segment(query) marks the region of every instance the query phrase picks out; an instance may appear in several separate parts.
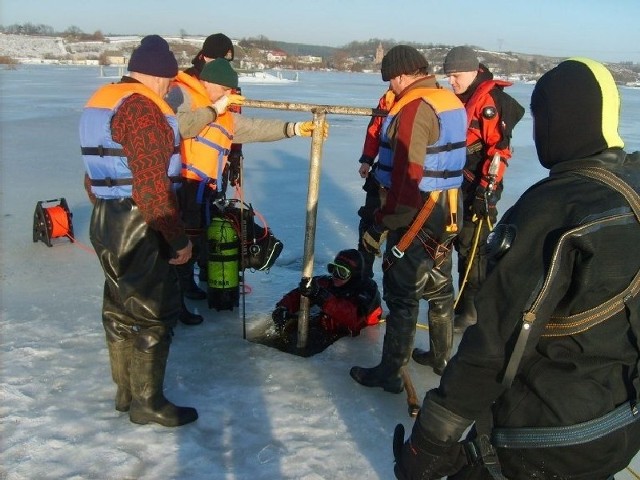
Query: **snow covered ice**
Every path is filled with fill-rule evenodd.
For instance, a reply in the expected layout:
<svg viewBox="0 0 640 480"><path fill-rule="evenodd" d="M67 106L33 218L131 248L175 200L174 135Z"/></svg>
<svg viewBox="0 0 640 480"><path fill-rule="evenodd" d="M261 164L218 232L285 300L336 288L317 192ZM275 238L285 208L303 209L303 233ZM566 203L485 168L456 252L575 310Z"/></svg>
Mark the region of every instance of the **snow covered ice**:
<svg viewBox="0 0 640 480"><path fill-rule="evenodd" d="M385 325L366 328L357 338L343 338L322 353L309 358L296 357L242 338L242 309L220 312L208 309L205 301L188 303L206 318L199 326L176 326L165 381L165 395L175 403L198 408L198 422L175 429L155 425L139 426L114 409L115 385L111 379L103 328L100 320L103 274L88 239L88 225L91 207L82 186L83 169L78 140L78 121L84 103L100 84L114 79L100 78L97 67L18 66L17 70L0 70L1 116L0 335L0 415L2 442L0 479L266 479L393 479L392 434L398 421L409 431L414 421L408 416L405 394L395 395L357 385L348 375L352 365L373 366L379 361ZM310 139L295 138L273 143L245 145L244 199L263 215L285 249L270 272L247 273L246 324L249 337L268 328L274 303L300 280L303 251ZM319 274L339 250L357 245L357 212L365 197L357 171L367 121L365 117L329 115L330 135L324 146L316 236L314 273ZM377 75L301 71L298 82L287 85L246 85L242 93L252 99L373 107L386 86ZM528 185L547 175L536 160L531 131L531 116L527 113L514 132L514 156L506 178L506 191L499 208L502 213ZM32 240L33 213L37 202L65 197L73 214L76 244L60 238L52 248ZM622 135L630 151L640 148L640 90L622 89L623 103ZM420 397L440 380L430 369L410 362L409 369ZM248 109L242 114L292 120L310 120L310 113ZM509 90L528 110L531 85L517 84ZM429 334L419 327L415 345L426 347ZM616 476L617 480L634 478L628 470ZM376 278L381 286L380 262L376 262ZM419 321L426 324L426 302ZM640 470L637 456L634 471Z"/></svg>

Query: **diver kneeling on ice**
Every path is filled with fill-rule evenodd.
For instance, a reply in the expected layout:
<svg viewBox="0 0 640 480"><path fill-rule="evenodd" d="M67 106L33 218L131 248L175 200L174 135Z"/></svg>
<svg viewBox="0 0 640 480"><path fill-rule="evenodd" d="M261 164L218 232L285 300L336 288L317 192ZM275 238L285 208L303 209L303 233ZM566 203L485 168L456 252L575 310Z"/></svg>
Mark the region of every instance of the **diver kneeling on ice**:
<svg viewBox="0 0 640 480"><path fill-rule="evenodd" d="M296 344L298 312L302 295L309 297L311 308L309 326L309 353L318 353L343 336L357 336L365 326L378 324L382 312L380 296L376 282L364 274L364 263L361 253L355 249L341 250L332 262L327 265L329 274L302 279L299 286L285 295L276 305L272 318L284 347Z"/></svg>

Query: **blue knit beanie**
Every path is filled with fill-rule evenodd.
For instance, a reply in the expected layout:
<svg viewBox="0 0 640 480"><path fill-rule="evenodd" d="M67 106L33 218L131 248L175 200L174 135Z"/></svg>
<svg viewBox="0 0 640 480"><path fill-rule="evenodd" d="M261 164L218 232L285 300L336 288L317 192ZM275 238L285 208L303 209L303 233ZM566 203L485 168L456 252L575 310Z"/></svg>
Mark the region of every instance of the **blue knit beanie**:
<svg viewBox="0 0 640 480"><path fill-rule="evenodd" d="M166 40L157 35L150 35L142 38L140 46L135 49L132 53L128 65L128 71L140 73L163 78L172 78L176 76L178 72L178 63Z"/></svg>

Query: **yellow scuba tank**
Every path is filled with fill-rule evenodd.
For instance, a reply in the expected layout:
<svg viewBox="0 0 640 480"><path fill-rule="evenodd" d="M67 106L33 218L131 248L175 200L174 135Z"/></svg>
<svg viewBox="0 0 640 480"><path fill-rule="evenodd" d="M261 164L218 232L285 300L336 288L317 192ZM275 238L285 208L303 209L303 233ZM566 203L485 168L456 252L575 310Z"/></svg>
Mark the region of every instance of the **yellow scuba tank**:
<svg viewBox="0 0 640 480"><path fill-rule="evenodd" d="M239 248L240 244L238 234L230 221L223 217L214 216L207 230L207 238L208 260L207 264L208 284L207 295L209 308L214 308L218 310L231 310L239 305L239 282L240 276L239 272L240 260Z"/></svg>

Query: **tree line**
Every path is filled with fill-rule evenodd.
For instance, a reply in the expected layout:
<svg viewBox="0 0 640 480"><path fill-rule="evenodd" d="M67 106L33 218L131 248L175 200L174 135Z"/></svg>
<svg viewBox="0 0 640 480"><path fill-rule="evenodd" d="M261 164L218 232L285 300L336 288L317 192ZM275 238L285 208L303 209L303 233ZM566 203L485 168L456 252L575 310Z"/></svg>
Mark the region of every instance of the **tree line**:
<svg viewBox="0 0 640 480"><path fill-rule="evenodd" d="M23 24L15 24L7 26L0 26L0 32L7 34L11 34L37 36L57 36L69 39L75 41L105 41L103 33L99 30L93 33L86 33L76 26L71 26L62 32L56 32L51 26L42 24L33 24L29 22Z"/></svg>
<svg viewBox="0 0 640 480"><path fill-rule="evenodd" d="M316 66L323 68L335 68L339 70L360 71L379 67L372 60L378 45L382 45L385 52L399 43L407 44L421 50L433 68L440 65L451 46L436 43L400 42L393 39L374 38L364 41L353 41L341 47L333 47L286 42L272 40L262 35L253 37L243 38L238 43L240 50L250 54L260 50L282 50L292 57L284 66L291 68L301 68L295 57L309 55L323 58L322 64ZM469 46L477 50L483 50L484 62L489 63L501 73L507 75L514 73L524 73L539 75L556 64L559 59L545 56L510 52L489 52L478 46ZM50 25L28 23L5 26L0 25L0 32L7 34L14 34L36 36L58 36L70 41L107 41L101 30L92 33L86 33L76 26L71 26L62 32L56 32ZM612 72L617 81L636 80L630 74L640 74L640 64L631 62L619 62ZM188 37L186 30L180 29L180 38Z"/></svg>

